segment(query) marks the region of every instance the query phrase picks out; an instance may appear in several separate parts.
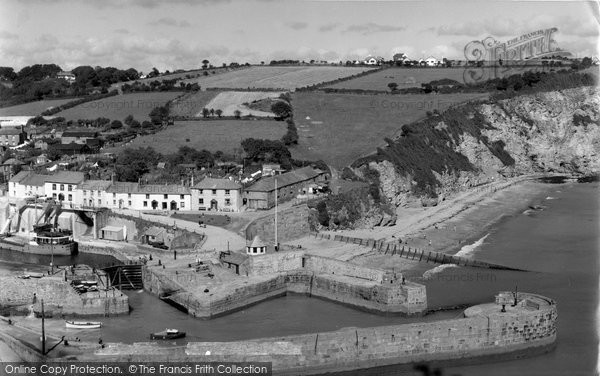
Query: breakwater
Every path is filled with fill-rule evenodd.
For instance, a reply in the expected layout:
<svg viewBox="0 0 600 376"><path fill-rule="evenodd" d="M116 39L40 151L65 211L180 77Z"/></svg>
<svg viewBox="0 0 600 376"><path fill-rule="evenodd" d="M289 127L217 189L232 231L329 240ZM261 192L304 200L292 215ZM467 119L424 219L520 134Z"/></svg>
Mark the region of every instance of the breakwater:
<svg viewBox="0 0 600 376"><path fill-rule="evenodd" d="M196 274L172 273L156 266L145 266L143 274L144 288L157 296L167 296L170 301L183 308L191 315L203 318L211 318L229 313L270 298L284 295L290 292L319 297L373 312L411 315L420 314L426 310L427 306L425 286L408 281L399 273L364 267L341 261L299 252L282 252L254 257L250 257L241 265L240 276L232 275L230 279L208 289L203 286L203 277Z"/></svg>
<svg viewBox="0 0 600 376"><path fill-rule="evenodd" d="M313 236L321 239L332 240L349 244L355 244L370 248L386 255L402 257L408 259L427 263L442 264L453 264L459 266L463 266L501 270L525 271L524 270L467 258L433 251L428 251L391 242L377 241L373 239L367 239L338 235L332 236L329 234L324 234L314 233Z"/></svg>
<svg viewBox="0 0 600 376"><path fill-rule="evenodd" d="M481 356L499 356L544 351L551 348L556 339L557 306L553 300L536 294L504 292L497 296L495 303L480 304L466 309L460 319L367 328L345 328L338 331L230 342L190 342L184 347L168 348L155 343L111 344L89 356L90 359L101 357L106 360L129 361L149 361L159 357L173 361L264 361L273 362L274 375L300 375L357 370L382 366L429 361L460 360Z"/></svg>

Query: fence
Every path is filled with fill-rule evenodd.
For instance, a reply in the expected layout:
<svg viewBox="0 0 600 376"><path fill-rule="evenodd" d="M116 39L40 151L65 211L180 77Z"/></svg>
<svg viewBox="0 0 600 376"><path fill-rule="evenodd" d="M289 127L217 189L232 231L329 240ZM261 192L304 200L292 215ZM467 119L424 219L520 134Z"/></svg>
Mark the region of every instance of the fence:
<svg viewBox="0 0 600 376"><path fill-rule="evenodd" d="M440 252L430 251L404 246L399 244L360 238L339 235L331 236L331 234L326 234L314 233L315 238L325 239L342 242L349 244L359 245L371 248L381 253L393 256L397 256L416 261L437 264L454 264L460 266L494 269L520 271L524 270L515 268L474 260L458 256L444 254Z"/></svg>

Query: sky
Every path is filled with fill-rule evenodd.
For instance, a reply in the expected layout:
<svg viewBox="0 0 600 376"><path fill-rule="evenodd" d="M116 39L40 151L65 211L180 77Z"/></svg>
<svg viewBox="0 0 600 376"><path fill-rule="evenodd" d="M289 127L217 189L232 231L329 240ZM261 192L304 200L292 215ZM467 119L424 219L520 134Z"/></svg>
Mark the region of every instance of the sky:
<svg viewBox="0 0 600 376"><path fill-rule="evenodd" d="M123 69L132 67L145 73L155 67L162 71L166 70L199 68L205 58L216 66L232 62L257 64L275 59L321 60L334 61L363 58L371 53L391 60L393 53L404 52L413 60L433 56L437 58L464 59L464 48L467 43L491 36L501 42L541 29L556 27L558 31L553 37L559 47L577 56L598 56L598 27L600 20L598 2L568 1L345 1L258 0L0 0L0 66L11 66L17 70L30 64L55 63L66 71L80 65L111 66Z"/></svg>

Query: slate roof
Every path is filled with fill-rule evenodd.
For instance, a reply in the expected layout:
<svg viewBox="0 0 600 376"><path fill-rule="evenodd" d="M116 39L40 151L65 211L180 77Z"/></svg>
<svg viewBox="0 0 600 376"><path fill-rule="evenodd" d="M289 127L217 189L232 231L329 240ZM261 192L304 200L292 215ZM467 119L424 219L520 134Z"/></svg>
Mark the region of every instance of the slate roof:
<svg viewBox="0 0 600 376"><path fill-rule="evenodd" d="M264 247L266 246L265 242L257 235L256 235L253 240L251 244L248 246L251 248L258 247L256 248Z"/></svg>
<svg viewBox="0 0 600 376"><path fill-rule="evenodd" d="M84 190L106 190L107 188L111 186L112 182L113 181L107 180L87 180L81 184L79 188L80 188Z"/></svg>
<svg viewBox="0 0 600 376"><path fill-rule="evenodd" d="M237 190L241 188L241 185L233 180L212 178L206 177L201 181L197 184L192 187L194 189L220 189Z"/></svg>
<svg viewBox="0 0 600 376"><path fill-rule="evenodd" d="M295 170L279 175L263 178L262 178L254 184L246 188L246 191L271 192L275 190L275 180L277 184L278 189L305 181L310 180L323 174L323 171L309 167L303 167L303 168Z"/></svg>
<svg viewBox="0 0 600 376"><path fill-rule="evenodd" d="M79 184L84 181L85 177L83 173L79 172L71 171L60 171L52 175L44 175L46 178L46 182L54 183L75 184Z"/></svg>
<svg viewBox="0 0 600 376"><path fill-rule="evenodd" d="M157 184L143 184L128 182L115 182L110 185L106 191L109 193L120 193L143 194L190 194L189 188L180 185L174 184L163 185Z"/></svg>
<svg viewBox="0 0 600 376"><path fill-rule="evenodd" d="M24 133L24 131L20 128L15 127L11 128L1 128L0 131L0 135L18 135Z"/></svg>

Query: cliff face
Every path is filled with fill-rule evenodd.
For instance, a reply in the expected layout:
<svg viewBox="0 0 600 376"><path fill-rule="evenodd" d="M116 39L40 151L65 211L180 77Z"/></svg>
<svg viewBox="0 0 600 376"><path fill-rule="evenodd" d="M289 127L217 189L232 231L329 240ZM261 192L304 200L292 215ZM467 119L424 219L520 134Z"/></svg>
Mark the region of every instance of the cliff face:
<svg viewBox="0 0 600 376"><path fill-rule="evenodd" d="M431 170L437 182L428 186L429 194L414 189L418 184L416 175L423 172L423 168L409 170L400 168L385 156L398 153L398 144L404 148L401 152L410 154L410 150L404 150L412 144L404 140L396 140L396 152L379 151L383 157L353 166L356 174L362 176L361 171L367 168L379 172L379 184L382 192L395 206L415 204L430 205L465 188L487 182L502 177L545 172L563 173L569 175L600 173L600 89L596 87L578 88L517 97L490 104L480 104L464 110L465 123L457 119L456 112L450 116L429 119L419 126L434 128L413 136L409 128L408 136L427 140L423 143L431 148L430 154L437 164ZM449 148L440 154L440 142L436 145L428 138L435 137L444 137L443 146ZM463 155L468 160L467 164L461 159ZM448 151L456 153L447 158ZM468 119L476 119L466 126Z"/></svg>

